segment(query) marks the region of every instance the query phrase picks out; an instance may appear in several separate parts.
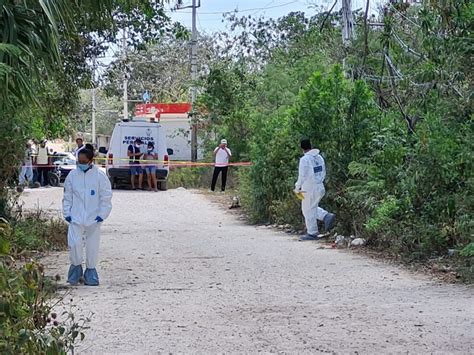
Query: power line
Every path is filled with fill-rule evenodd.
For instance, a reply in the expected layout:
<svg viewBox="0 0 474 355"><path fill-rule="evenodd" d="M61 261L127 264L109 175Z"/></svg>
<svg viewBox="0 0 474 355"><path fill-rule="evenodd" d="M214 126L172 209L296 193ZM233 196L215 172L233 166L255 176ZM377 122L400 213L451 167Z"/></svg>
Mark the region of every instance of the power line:
<svg viewBox="0 0 474 355"><path fill-rule="evenodd" d="M264 6L265 7L271 6L275 1L276 0L273 0L271 1ZM262 10L258 10L254 12L251 14L254 16Z"/></svg>
<svg viewBox="0 0 474 355"><path fill-rule="evenodd" d="M299 2L299 0L295 0L290 2L278 5L271 6L258 8L241 9L243 10L236 9L228 11L207 12L200 12L200 14L213 15L223 15L221 14L236 12L234 13L247 12L258 11L271 9L276 8L284 7L295 3ZM189 11L182 11L176 10L180 13L193 13Z"/></svg>
<svg viewBox="0 0 474 355"><path fill-rule="evenodd" d="M199 27L200 32L205 32L201 23L200 19L199 14L196 14L197 19Z"/></svg>

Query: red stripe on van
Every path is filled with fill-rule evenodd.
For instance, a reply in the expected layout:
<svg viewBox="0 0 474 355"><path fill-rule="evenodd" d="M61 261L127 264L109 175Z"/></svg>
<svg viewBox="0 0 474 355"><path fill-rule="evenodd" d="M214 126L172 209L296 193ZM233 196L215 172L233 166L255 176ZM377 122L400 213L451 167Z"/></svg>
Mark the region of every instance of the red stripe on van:
<svg viewBox="0 0 474 355"><path fill-rule="evenodd" d="M136 105L135 110L135 115L138 116L156 113L165 114L183 114L187 113L191 111L191 103L149 103L147 104L140 104Z"/></svg>

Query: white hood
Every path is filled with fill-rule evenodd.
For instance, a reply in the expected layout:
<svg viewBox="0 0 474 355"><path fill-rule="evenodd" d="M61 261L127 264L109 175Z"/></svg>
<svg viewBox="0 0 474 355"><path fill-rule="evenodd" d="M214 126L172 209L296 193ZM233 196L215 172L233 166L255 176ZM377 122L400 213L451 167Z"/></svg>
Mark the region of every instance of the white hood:
<svg viewBox="0 0 474 355"><path fill-rule="evenodd" d="M320 150L318 149L313 149L305 153L307 155L316 156L320 154Z"/></svg>

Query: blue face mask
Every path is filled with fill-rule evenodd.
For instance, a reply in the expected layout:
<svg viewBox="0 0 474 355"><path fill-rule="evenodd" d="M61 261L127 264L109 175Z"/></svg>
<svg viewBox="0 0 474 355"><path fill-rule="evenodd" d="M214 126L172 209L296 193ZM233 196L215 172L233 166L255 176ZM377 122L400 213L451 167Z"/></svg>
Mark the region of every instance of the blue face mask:
<svg viewBox="0 0 474 355"><path fill-rule="evenodd" d="M83 164L77 163L77 167L82 171L84 172L88 170L90 167L90 165L88 164Z"/></svg>

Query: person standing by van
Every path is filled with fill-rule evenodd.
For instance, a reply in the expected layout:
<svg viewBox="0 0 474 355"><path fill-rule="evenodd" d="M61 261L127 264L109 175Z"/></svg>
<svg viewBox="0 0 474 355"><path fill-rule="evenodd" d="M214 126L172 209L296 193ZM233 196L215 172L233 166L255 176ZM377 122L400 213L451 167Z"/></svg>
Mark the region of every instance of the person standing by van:
<svg viewBox="0 0 474 355"><path fill-rule="evenodd" d="M127 154L130 159L129 162L130 168L131 180L132 190L136 190L135 184L136 176L138 176L138 188L142 190L143 178L143 172L142 168L140 164L140 160L143 154L141 151L141 146L143 142L138 138L134 140L134 144L129 144Z"/></svg>
<svg viewBox="0 0 474 355"><path fill-rule="evenodd" d="M156 164L158 159L158 155L155 150L153 142L148 142L147 146L147 150L144 154L144 159L146 164L145 167L145 171L147 175L147 179L150 192L153 185L153 189L156 193L158 190L157 186L156 169Z"/></svg>
<svg viewBox="0 0 474 355"><path fill-rule="evenodd" d="M228 170L229 161L232 155L230 150L227 146L227 139L222 139L220 145L214 150L215 162L215 166L212 180L211 189L213 191L215 191L216 184L220 173L222 173L221 191L224 192L226 187L227 176Z"/></svg>
<svg viewBox="0 0 474 355"><path fill-rule="evenodd" d="M43 186L49 186L49 178L48 174L51 169L52 164L52 160L49 154L49 149L46 139L42 140L38 149L38 153L35 159L35 164L37 167L38 174L37 175L38 182Z"/></svg>

